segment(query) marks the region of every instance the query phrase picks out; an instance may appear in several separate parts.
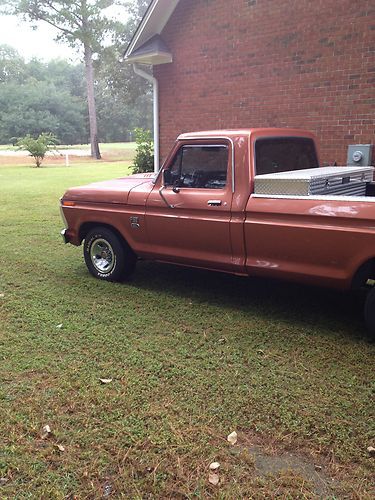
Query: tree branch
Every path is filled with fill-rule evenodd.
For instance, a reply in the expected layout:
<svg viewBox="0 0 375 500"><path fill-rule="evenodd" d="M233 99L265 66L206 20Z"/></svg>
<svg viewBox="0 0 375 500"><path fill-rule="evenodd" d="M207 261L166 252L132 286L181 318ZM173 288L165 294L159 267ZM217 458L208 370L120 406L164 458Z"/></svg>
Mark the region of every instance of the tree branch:
<svg viewBox="0 0 375 500"><path fill-rule="evenodd" d="M41 20L45 22L46 22L60 31L67 35L70 35L76 38L76 34L73 31L69 30L68 29L58 25L46 17L45 17L42 15L41 14L37 20Z"/></svg>
<svg viewBox="0 0 375 500"><path fill-rule="evenodd" d="M82 24L82 18L77 15L76 13L72 12L69 11L69 14L71 22L75 24L77 27L81 28ZM60 10L59 10L53 5L52 1L47 1L49 2L46 2L49 8L53 10L58 16L65 17L67 17L62 14ZM73 16L77 19L77 21L76 21L70 17Z"/></svg>

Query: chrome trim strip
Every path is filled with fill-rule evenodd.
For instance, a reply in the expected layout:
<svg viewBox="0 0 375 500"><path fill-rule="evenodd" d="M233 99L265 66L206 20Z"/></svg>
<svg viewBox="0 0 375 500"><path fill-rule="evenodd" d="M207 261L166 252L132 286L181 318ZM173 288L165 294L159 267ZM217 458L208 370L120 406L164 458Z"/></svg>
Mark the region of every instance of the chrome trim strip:
<svg viewBox="0 0 375 500"><path fill-rule="evenodd" d="M327 195L315 196L307 195L309 196L286 195L279 195L257 194L253 193L250 197L252 198L277 199L303 200L329 201L358 202L362 202L375 203L375 197L363 196L335 196Z"/></svg>
<svg viewBox="0 0 375 500"><path fill-rule="evenodd" d="M61 200L60 202L60 214L64 224L65 228L68 228L68 224L64 213L63 210L61 203Z"/></svg>

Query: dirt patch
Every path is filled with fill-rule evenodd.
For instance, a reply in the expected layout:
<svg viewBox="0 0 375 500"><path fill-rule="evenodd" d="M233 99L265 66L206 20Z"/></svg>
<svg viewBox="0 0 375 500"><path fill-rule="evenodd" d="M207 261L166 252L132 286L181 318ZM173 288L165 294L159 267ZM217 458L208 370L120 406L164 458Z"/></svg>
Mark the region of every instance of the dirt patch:
<svg viewBox="0 0 375 500"><path fill-rule="evenodd" d="M325 497L333 493L331 486L334 481L334 479L327 476L322 466L314 464L314 463L298 453L283 452L276 454L267 454L262 447L258 445L253 445L248 448L249 453L255 458L255 469L258 476L277 475L289 471L301 477L313 485L314 489L314 493L320 497Z"/></svg>
<svg viewBox="0 0 375 500"><path fill-rule="evenodd" d="M292 442L287 439L285 443L264 437L254 433L244 435L241 436L241 440L245 445L240 447L250 456L253 463L255 475L260 478L272 477L275 478L299 478L301 481L309 484L309 489L313 495L319 498L326 498L334 496L337 491L341 491L342 487L341 481L337 474L335 467L333 468L332 459L320 453L316 454L303 450L299 448L295 449Z"/></svg>

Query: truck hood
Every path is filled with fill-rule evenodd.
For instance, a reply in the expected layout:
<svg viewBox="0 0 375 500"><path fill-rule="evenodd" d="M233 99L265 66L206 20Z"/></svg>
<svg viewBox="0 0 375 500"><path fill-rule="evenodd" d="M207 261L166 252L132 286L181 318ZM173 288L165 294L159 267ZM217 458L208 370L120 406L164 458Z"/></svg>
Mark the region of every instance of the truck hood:
<svg viewBox="0 0 375 500"><path fill-rule="evenodd" d="M62 199L66 200L82 202L106 203L127 204L130 191L143 184L148 183L150 184L150 191L153 185L152 182L156 175L152 173L145 173L143 174L135 174L122 178L92 183L87 185L69 188L65 193Z"/></svg>

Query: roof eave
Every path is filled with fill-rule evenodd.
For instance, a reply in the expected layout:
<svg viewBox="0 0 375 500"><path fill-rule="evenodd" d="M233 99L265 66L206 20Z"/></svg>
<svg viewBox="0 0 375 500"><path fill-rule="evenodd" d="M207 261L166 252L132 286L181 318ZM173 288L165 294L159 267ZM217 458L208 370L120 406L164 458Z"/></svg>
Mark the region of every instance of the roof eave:
<svg viewBox="0 0 375 500"><path fill-rule="evenodd" d="M168 52L152 52L154 53L136 55L125 57L125 61L131 63L137 63L151 65L157 65L171 63L173 60L172 54Z"/></svg>
<svg viewBox="0 0 375 500"><path fill-rule="evenodd" d="M154 35L160 34L173 12L179 0L153 0L149 6L128 47L125 52L124 57L128 61L133 53L149 39Z"/></svg>

